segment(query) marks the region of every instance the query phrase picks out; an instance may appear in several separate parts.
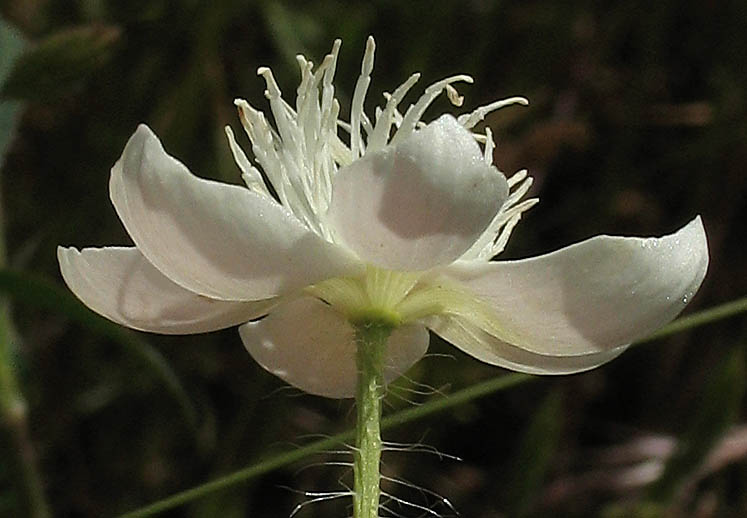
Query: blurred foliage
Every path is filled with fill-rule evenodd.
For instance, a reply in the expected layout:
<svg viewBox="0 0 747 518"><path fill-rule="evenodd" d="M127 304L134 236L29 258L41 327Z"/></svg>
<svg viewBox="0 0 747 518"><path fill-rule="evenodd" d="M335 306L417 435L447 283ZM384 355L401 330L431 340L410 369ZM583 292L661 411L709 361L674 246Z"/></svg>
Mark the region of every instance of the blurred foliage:
<svg viewBox="0 0 747 518"><path fill-rule="evenodd" d="M81 88L88 77L107 64L112 54L112 48L121 34L117 28L101 26L85 26L72 29L58 31L39 42L35 48L24 53L21 59L17 61L3 85L2 96L33 101L48 101L65 96Z"/></svg>
<svg viewBox="0 0 747 518"><path fill-rule="evenodd" d="M562 430L564 418L562 394L561 390L550 391L534 413L527 428L522 434L522 438L515 453L508 472L513 478L504 482L507 492L504 497L505 505L504 511L511 516L526 516L530 507L536 500L536 495L541 492L547 472L556 453Z"/></svg>
<svg viewBox="0 0 747 518"><path fill-rule="evenodd" d="M179 406L184 420L188 426L194 427L196 418L194 408L184 388L176 375L161 354L136 334L90 311L78 301L70 291L45 280L7 270L0 270L0 292L4 292L13 297L15 301L20 302L32 307L55 311L86 328L87 332L99 334L121 345L128 355L140 360L144 368L152 373L153 377L159 381L174 399L175 404Z"/></svg>
<svg viewBox="0 0 747 518"><path fill-rule="evenodd" d="M23 49L25 42L21 34L0 17L0 47L1 51L0 56L0 86L5 83L15 63ZM0 165L2 165L5 154L14 135L20 112L20 102L3 99L0 103Z"/></svg>
<svg viewBox="0 0 747 518"><path fill-rule="evenodd" d="M698 212L704 218L711 249L711 270L693 305L697 309L747 294L743 247L746 213L747 113L747 12L742 1L517 2L478 0L459 2L348 2L329 0L259 2L176 0L1 0L1 16L31 43L13 68L9 64L15 41L0 32L0 71L11 74L0 90L0 140L8 142L2 172L3 211L10 266L62 289L54 252L58 244L84 246L130 243L107 198L108 171L139 121L149 123L170 151L199 175L240 183L222 131L225 123L239 129L232 102L238 96L264 109L263 82L254 75L258 66L271 66L287 97L293 93L299 76L293 56L301 52L318 64L337 36L343 39L335 88L346 114L367 34L377 37L377 52L368 111L415 70L423 73L422 86L452 73L471 73L476 84L461 88L466 109L511 95L526 95L533 104L492 114L486 122L497 137L496 163L507 172L528 167L541 203L522 221L508 246L507 258L542 253L598 233L658 235L673 231ZM464 516L747 516L747 472L745 462L744 348L747 332L743 316L632 350L606 367L578 376L549 379L460 405L439 416L390 430L388 440L430 445L463 461L419 451L385 453L385 472L444 496ZM17 300L13 317L22 337L17 369L28 401L30 429L52 506L58 516L113 516L239 468L316 434L334 434L352 424L351 404L298 394L258 367L245 353L235 330L190 337L146 337L180 381L199 418L195 428L185 423L183 409L138 353L61 303L51 293ZM346 459L329 453L306 461L300 471L281 469L163 516L286 516L307 497L294 491L331 491L350 481L341 468L322 464ZM428 357L407 374L414 381L393 391L389 408L400 408L499 374L435 338ZM305 506L296 516L346 516L346 501ZM410 499L448 516L455 513L432 493L411 489ZM1 110L26 102L15 136ZM0 486L0 516L16 504ZM404 516L419 516L417 509L398 508ZM430 114L451 108L439 100ZM0 485L7 468L0 459Z"/></svg>
<svg viewBox="0 0 747 518"><path fill-rule="evenodd" d="M734 423L738 417L741 403L744 397L745 383L745 359L742 349L735 349L723 361L709 378L697 405L694 405L691 422L682 435L676 449L667 463L662 474L650 488L648 497L657 502L669 502L689 475L699 468L714 445Z"/></svg>

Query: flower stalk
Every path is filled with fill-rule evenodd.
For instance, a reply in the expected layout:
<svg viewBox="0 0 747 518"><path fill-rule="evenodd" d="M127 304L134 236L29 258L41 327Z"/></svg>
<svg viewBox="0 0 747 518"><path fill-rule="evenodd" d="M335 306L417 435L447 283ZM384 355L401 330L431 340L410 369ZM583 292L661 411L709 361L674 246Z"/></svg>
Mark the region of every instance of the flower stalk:
<svg viewBox="0 0 747 518"><path fill-rule="evenodd" d="M381 426L382 402L386 388L383 369L387 341L393 329L392 324L379 320L364 320L355 325L357 350L356 355L358 378L356 397L357 412L356 445L354 456L354 518L378 518L380 491Z"/></svg>

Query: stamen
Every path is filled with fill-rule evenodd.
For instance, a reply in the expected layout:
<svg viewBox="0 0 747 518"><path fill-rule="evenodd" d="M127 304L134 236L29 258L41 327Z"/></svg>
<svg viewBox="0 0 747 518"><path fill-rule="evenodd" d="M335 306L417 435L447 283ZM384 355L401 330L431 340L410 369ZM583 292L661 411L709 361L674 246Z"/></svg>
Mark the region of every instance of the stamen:
<svg viewBox="0 0 747 518"><path fill-rule="evenodd" d="M398 128L400 127L404 117L403 116L399 110L395 109L393 113L393 122L395 127Z"/></svg>
<svg viewBox="0 0 747 518"><path fill-rule="evenodd" d="M490 247L485 249L490 251L483 256L486 261L499 254L503 251L514 228L517 225L521 218L521 214L519 213L510 218L503 226L494 244Z"/></svg>
<svg viewBox="0 0 747 518"><path fill-rule="evenodd" d="M509 188L519 185L510 194L499 211L483 233L476 241L469 250L460 257L461 260L489 260L502 252L513 228L518 223L521 214L536 204L538 199L530 199L518 204L519 200L527 193L533 182L533 178L527 176L527 170L521 170L510 177L507 181ZM520 215L518 219L511 221L516 215Z"/></svg>
<svg viewBox="0 0 747 518"><path fill-rule="evenodd" d="M256 110L243 99L237 99L233 102L238 108L240 120L244 129L252 144L252 150L257 161L262 167L279 198L280 202L286 206L287 202L285 188L283 166L277 151L277 142L279 138L268 124L262 112Z"/></svg>
<svg viewBox="0 0 747 518"><path fill-rule="evenodd" d="M499 234L492 247L485 248L490 251L483 254L478 258L488 261L503 251L513 229L520 220L523 213L539 202L539 198L533 198L525 201L511 209L506 215L510 214L509 219L501 229Z"/></svg>
<svg viewBox="0 0 747 518"><path fill-rule="evenodd" d="M463 125L466 129L470 129L485 118L485 116L491 112L510 105L515 104L528 105L529 101L525 98L521 97L513 97L502 100L496 101L490 104L478 108L469 114L463 114L457 118L458 122Z"/></svg>
<svg viewBox="0 0 747 518"><path fill-rule="evenodd" d="M336 123L339 112L339 104L334 97L334 89L332 82L334 76L341 40L336 40L331 53L327 55L315 75L315 79L311 86L312 90L308 94L309 100L308 104L313 107L313 116L305 119L299 117L299 122L303 130L306 141L307 154L304 161L305 169L305 176L310 179L311 189L309 201L317 220L321 220L321 215L326 213L331 195L331 177L336 166L332 155L327 149L330 140L336 138ZM322 84L322 104L320 109L318 99L318 87L320 79ZM329 232L325 229L323 233L325 238L329 238Z"/></svg>
<svg viewBox="0 0 747 518"><path fill-rule="evenodd" d="M267 99L274 98L279 98L282 94L280 89L275 80L270 68L262 66L257 68L257 75L262 76L265 80L267 88L265 95Z"/></svg>
<svg viewBox="0 0 747 518"><path fill-rule="evenodd" d="M446 93L449 100L454 106L459 107L463 106L464 96L460 96L457 90L450 84L446 84Z"/></svg>
<svg viewBox="0 0 747 518"><path fill-rule="evenodd" d="M321 169L314 166L316 157L312 156L307 157L301 151L305 146L296 122L296 116L292 109L283 102L274 102L273 112L276 116L276 122L285 129L286 137L282 137L275 134L267 122L263 113L253 108L244 100L238 99L234 102L239 109L240 119L252 143L252 149L258 162L263 168L275 190L281 203L313 231L326 238L330 235L319 216L320 208L326 210L329 196L323 197L324 203L317 203L320 197L314 195L320 183L315 177ZM262 71L269 82L268 93L278 93L278 88L271 86L275 83L268 69ZM277 121L284 120L282 115L278 116L276 110L286 114L287 124L283 125ZM293 134L291 139L285 138Z"/></svg>
<svg viewBox="0 0 747 518"><path fill-rule="evenodd" d="M332 157L339 166L342 167L352 164L352 155L349 148L340 138L337 134L330 132L330 139L328 143L330 146L330 150ZM340 127L346 130L346 123L338 119L336 122L336 127ZM337 112L339 115L339 104L335 98L334 104L335 103ZM349 133L349 126L347 126L347 130Z"/></svg>
<svg viewBox="0 0 747 518"><path fill-rule="evenodd" d="M224 129L229 143L229 146L235 161L242 173L242 178L249 189L259 194L271 197L262 177L259 171L252 165L241 147L237 143L233 132L230 126L226 125Z"/></svg>
<svg viewBox="0 0 747 518"><path fill-rule="evenodd" d="M317 206L317 215L321 217L326 213L331 200L332 184L332 180L337 168L335 161L337 160L336 151L334 144L337 139L336 130L336 124L339 113L340 106L336 99L333 99L331 107L326 114L322 122L319 138L319 143L316 154L314 156L314 164L315 180L318 191L316 202ZM344 149L344 144L341 143Z"/></svg>
<svg viewBox="0 0 747 518"><path fill-rule="evenodd" d="M415 104L410 106L406 112L402 124L391 142L394 145L406 138L412 133L425 111L438 96L449 84L462 81L468 83L473 83L472 77L467 75L457 75L442 80L426 88L425 92Z"/></svg>
<svg viewBox="0 0 747 518"><path fill-rule="evenodd" d="M301 81L296 91L297 93L297 103L296 107L297 111L301 111L300 103L306 95L309 90L308 86L311 80L313 64L300 54L295 57L299 66L301 74Z"/></svg>
<svg viewBox="0 0 747 518"><path fill-rule="evenodd" d="M320 109L318 99L318 85L321 80L321 76L318 71L315 75L313 72L313 64L304 60L305 65L303 84L297 89L296 106L297 111L296 120L296 126L299 133L299 140L301 140L301 149L313 156L313 151L315 147L315 140L317 137L315 129L318 125L321 118ZM303 160L303 155L298 159Z"/></svg>
<svg viewBox="0 0 747 518"><path fill-rule="evenodd" d="M362 113L361 121L361 125L367 136L371 134L373 131L373 124L371 120L365 112Z"/></svg>
<svg viewBox="0 0 747 518"><path fill-rule="evenodd" d="M533 177L526 177L519 185L516 189L513 190L505 202L501 210L505 211L516 203L527 193L533 183ZM512 180L513 178L518 175L513 175Z"/></svg>
<svg viewBox="0 0 747 518"><path fill-rule="evenodd" d="M261 67L256 71L266 82L265 95L268 99L274 120L274 126L269 124L264 114L242 100L235 100L242 124L251 142L255 161L262 170L262 174L252 163L238 144L230 128L226 132L232 154L249 189L268 197L271 185L280 202L308 227L328 241L337 242L334 230L326 221L336 172L369 152L378 151L389 143L395 145L426 124L420 119L432 102L444 91L452 105L461 106L464 100L453 84L461 81L472 83L471 76L457 75L446 78L427 87L421 97L402 114L399 105L421 75L413 74L391 94L385 93L386 105L376 108L374 122L365 114L365 99L370 86L375 54L375 41L368 37L352 101L350 124L339 120L340 105L334 95L334 79L341 41L336 39L331 50L315 71L312 62L301 55L295 56L301 74L293 108L282 97L282 92L269 68ZM502 230L516 213L512 211L510 218L505 212L524 195L530 184L522 183L511 196L487 234L479 240L481 246L470 251L462 258L475 257L488 253L485 248L493 249L499 239L509 234ZM525 98L514 97L483 106L457 119L469 130L492 111L513 103L528 104ZM398 296L405 297L412 285L407 285L401 295L393 296L397 291L370 292L379 305L390 307L399 303ZM473 135L476 141L485 143L483 157L490 164L495 145L491 131L487 128L484 134ZM338 134L340 128L350 133L350 144L345 143ZM510 188L524 181L519 173L509 180Z"/></svg>
<svg viewBox="0 0 747 518"><path fill-rule="evenodd" d="M493 164L493 154L495 147L495 143L493 139L492 132L489 128L485 128L485 137L486 139L484 151L484 160L489 164ZM513 185L509 183L509 188Z"/></svg>
<svg viewBox="0 0 747 518"><path fill-rule="evenodd" d="M509 188L513 187L517 183L523 180L527 177L528 173L527 169L523 169L510 176L507 181Z"/></svg>
<svg viewBox="0 0 747 518"><path fill-rule="evenodd" d="M295 156L303 156L302 142L298 134L297 117L295 111L282 99L280 89L275 80L271 70L266 67L259 67L256 73L264 78L267 88L265 91L265 97L269 100L272 113L275 120L276 126L282 140L284 154L288 152Z"/></svg>
<svg viewBox="0 0 747 518"><path fill-rule="evenodd" d="M360 134L360 123L364 109L364 103L367 91L371 81L370 75L373 69L375 48L375 43L373 37L369 36L367 40L364 56L362 61L361 72L356 84L351 107L351 139L350 146L353 160L359 158L364 152L364 146Z"/></svg>
<svg viewBox="0 0 747 518"><path fill-rule="evenodd" d="M326 56L323 64L318 73L325 68L322 83L322 87L321 118L323 121L328 118L329 113L335 110L335 105L337 101L334 98L334 88L333 81L336 69L339 52L342 41L338 38L334 43L330 54ZM328 126L336 130L336 126L333 122ZM338 110L335 116L335 121L339 112L339 104ZM319 150L315 148L315 153Z"/></svg>
<svg viewBox="0 0 747 518"><path fill-rule="evenodd" d="M382 148L387 144L393 119L399 128L401 121L401 116L397 110L397 107L412 87L420 78L420 73L414 73L391 94L384 94L387 101L385 108L376 118L376 123L373 132L370 136L368 142L368 149L371 151L376 151Z"/></svg>

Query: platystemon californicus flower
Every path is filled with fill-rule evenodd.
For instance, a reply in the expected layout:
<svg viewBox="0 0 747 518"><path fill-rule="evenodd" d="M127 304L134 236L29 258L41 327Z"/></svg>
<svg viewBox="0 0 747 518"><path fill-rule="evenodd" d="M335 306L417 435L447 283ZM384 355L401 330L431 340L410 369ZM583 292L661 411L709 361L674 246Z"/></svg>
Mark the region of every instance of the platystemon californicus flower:
<svg viewBox="0 0 747 518"><path fill-rule="evenodd" d="M472 81L467 75L454 76L429 86L418 100L402 111L405 96L418 80L416 73L390 94L371 118L363 108L373 66L374 40L368 40L347 123L340 120L333 82L340 41L317 68L299 55L301 78L294 107L285 102L269 68L260 68L275 125L244 100L236 100L242 125L251 142L254 163L246 155L227 126L228 142L246 186L230 185L198 178L165 151L153 131L141 124L111 171L110 197L135 247L57 248L62 274L70 289L90 308L120 324L144 331L169 334L200 333L237 325L246 348L264 368L307 392L332 397L353 396L356 383L354 324L372 319L394 326L385 351L386 379L394 380L427 352L429 329L480 360L509 369L536 374L563 374L591 369L619 355L627 346L675 317L697 290L707 270L708 248L699 216L672 235L656 239L598 236L543 256L517 261L494 262L520 218L537 200L524 198L532 182L524 170L507 179L492 163L494 145L490 130L478 135L471 130L488 112L510 104L527 104L523 98L508 98L456 117L444 114L426 125L422 120L426 109L443 91L456 106L462 104L453 83Z"/></svg>

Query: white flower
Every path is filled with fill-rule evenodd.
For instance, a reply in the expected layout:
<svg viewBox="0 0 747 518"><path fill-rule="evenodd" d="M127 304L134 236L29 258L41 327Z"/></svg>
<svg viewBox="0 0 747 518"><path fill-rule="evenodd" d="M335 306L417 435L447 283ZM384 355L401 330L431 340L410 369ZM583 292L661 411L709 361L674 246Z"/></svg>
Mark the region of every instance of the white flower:
<svg viewBox="0 0 747 518"><path fill-rule="evenodd" d="M150 128L140 125L111 171L110 197L136 247L57 248L64 281L87 306L115 322L139 330L169 334L201 333L240 324L241 339L254 358L267 370L307 392L332 397L352 397L356 381L353 323L375 318L396 325L387 345L387 379L395 379L426 353L429 329L483 362L534 374L563 374L591 369L619 355L628 345L674 318L698 288L709 264L706 237L699 216L673 235L651 239L598 236L543 256L517 261L493 262L522 214L538 200L522 200L532 182L523 170L507 180L492 164L492 134L476 135L469 131L490 111L512 103L527 103L522 97L500 101L455 118L447 114L426 125L420 121L428 105L443 91L457 105L462 103L451 83L472 79L459 75L433 84L403 115L398 108L418 77L416 73L393 92L371 120L362 110L373 66L374 42L370 37L354 93L349 124L341 121L332 83L340 42L315 71L305 57L297 57L302 73L294 108L285 102L269 68L260 68L276 127L242 99L235 102L262 174L243 153L228 126L225 133L247 187L219 183L194 177L183 164L167 154ZM350 146L337 134L340 127L349 135Z"/></svg>

